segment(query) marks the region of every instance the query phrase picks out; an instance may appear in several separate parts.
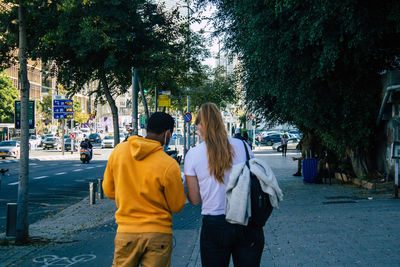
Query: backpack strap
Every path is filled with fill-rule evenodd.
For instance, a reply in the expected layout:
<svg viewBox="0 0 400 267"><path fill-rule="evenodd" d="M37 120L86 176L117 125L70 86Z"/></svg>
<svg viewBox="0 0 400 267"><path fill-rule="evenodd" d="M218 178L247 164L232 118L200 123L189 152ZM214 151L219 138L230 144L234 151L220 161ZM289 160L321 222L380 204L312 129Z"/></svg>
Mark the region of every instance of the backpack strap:
<svg viewBox="0 0 400 267"><path fill-rule="evenodd" d="M247 146L246 145L245 141L242 140L246 153L246 164L250 171L250 169L249 162L250 158Z"/></svg>

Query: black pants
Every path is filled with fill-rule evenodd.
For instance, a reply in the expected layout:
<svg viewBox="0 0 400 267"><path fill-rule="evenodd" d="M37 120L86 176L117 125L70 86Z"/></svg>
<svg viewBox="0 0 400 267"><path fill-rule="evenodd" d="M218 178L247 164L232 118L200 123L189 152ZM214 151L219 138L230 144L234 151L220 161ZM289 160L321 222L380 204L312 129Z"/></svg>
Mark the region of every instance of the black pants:
<svg viewBox="0 0 400 267"><path fill-rule="evenodd" d="M233 261L235 267L255 267L260 266L261 257L264 245L264 236L262 227L249 227L231 224L225 220L225 215L221 215L215 216L207 215L203 217L203 223L201 231L200 244L202 267L228 267L231 255L232 255Z"/></svg>
<svg viewBox="0 0 400 267"><path fill-rule="evenodd" d="M287 150L287 143L286 145L282 145L282 156L286 156Z"/></svg>

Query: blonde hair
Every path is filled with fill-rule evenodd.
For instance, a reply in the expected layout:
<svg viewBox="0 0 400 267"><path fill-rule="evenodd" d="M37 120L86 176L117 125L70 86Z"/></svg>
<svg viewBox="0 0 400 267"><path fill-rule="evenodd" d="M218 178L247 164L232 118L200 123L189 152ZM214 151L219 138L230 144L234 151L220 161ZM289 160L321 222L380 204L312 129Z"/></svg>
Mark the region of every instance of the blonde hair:
<svg viewBox="0 0 400 267"><path fill-rule="evenodd" d="M220 183L224 182L223 177L224 179L225 172L231 168L233 163L233 155L234 151L229 141L222 118L221 113L216 105L212 103L204 103L201 107L196 119L196 124L200 124L203 130L203 138L207 148L207 152L209 169L211 175L214 175L215 179Z"/></svg>

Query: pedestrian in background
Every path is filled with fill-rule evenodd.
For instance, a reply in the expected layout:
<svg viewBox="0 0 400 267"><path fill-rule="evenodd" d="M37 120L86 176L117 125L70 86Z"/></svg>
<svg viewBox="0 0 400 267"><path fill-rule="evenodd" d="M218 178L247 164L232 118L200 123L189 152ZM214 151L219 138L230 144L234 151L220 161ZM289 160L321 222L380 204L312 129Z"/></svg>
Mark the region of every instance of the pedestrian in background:
<svg viewBox="0 0 400 267"><path fill-rule="evenodd" d="M281 155L286 157L287 150L287 146L288 138L286 134L284 134L281 138L282 153L283 154Z"/></svg>
<svg viewBox="0 0 400 267"><path fill-rule="evenodd" d="M107 197L116 201L117 210L115 216L118 227L115 239L115 248L113 266L143 266L162 267L170 265L172 249L172 213L178 213L184 206L186 199L179 166L175 160L163 151L163 146L169 143L174 127L174 119L169 115L162 112L156 112L149 118L146 137L132 136L125 142L118 144L110 155L104 175L103 190Z"/></svg>
<svg viewBox="0 0 400 267"><path fill-rule="evenodd" d="M239 128L238 127L235 131L235 133L233 137L241 140L245 140L244 139L241 133L241 129Z"/></svg>
<svg viewBox="0 0 400 267"><path fill-rule="evenodd" d="M264 245L264 236L262 227L246 226L228 223L225 218L225 209L226 187L232 166L246 161L245 143L241 139L228 138L220 111L214 103L206 103L201 106L195 122L199 135L204 142L189 150L185 158L184 171L186 179L188 199L192 204L196 205L202 202L201 213L203 217L200 240L201 261L203 267L228 267L232 255L234 266L248 266L254 267L259 266ZM250 157L254 157L253 153L249 148Z"/></svg>

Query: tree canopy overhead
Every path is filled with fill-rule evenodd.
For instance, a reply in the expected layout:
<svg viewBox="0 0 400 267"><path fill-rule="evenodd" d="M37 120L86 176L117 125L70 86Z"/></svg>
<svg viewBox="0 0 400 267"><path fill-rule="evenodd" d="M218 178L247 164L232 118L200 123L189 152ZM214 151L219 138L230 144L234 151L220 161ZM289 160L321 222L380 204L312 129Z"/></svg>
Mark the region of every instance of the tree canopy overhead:
<svg viewBox="0 0 400 267"><path fill-rule="evenodd" d="M399 1L359 1L355 0L341 1L326 0L322 1L310 0L301 1L295 0L280 1L258 0L244 0L238 1L216 0L199 2L214 2L218 8L216 28L228 36L226 45L240 55L244 68L244 81L249 108L260 114L267 120L274 122L288 122L298 126L303 132L310 131L318 135L324 145L338 154L352 157L354 166L363 158L362 154L370 150L373 146L375 134L375 123L380 105L382 90L380 72L398 67L398 56L400 52L399 39L400 5Z"/></svg>
<svg viewBox="0 0 400 267"><path fill-rule="evenodd" d="M18 98L19 94L18 90L14 87L11 79L7 76L6 75L4 71L1 71L0 74L0 122L3 123L13 123L14 121L14 101Z"/></svg>

